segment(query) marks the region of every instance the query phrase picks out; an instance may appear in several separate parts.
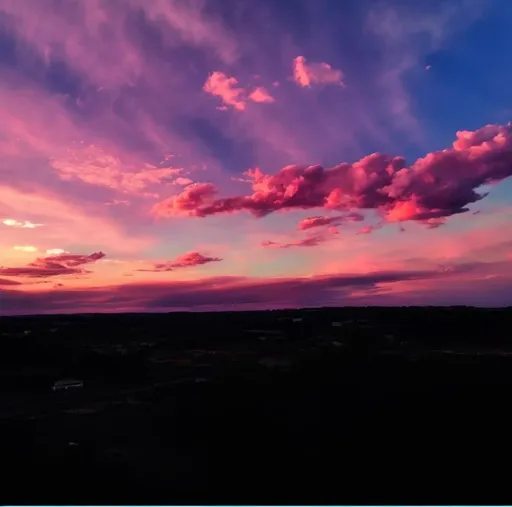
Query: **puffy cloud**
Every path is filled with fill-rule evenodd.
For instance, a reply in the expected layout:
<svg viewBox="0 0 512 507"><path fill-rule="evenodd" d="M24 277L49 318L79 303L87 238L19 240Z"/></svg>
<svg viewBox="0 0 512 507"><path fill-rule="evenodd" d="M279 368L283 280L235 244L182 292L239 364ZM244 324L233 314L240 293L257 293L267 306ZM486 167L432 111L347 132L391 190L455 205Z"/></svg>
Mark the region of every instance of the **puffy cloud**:
<svg viewBox="0 0 512 507"><path fill-rule="evenodd" d="M101 252L97 252L89 255L85 255L62 253L58 255L51 255L47 257L38 258L27 266L23 267L0 267L0 275L33 278L41 278L74 274L74 275L81 274L88 272L81 268L81 266L95 262L106 255Z"/></svg>
<svg viewBox="0 0 512 507"><path fill-rule="evenodd" d="M313 228L318 227L329 225L337 225L343 222L350 222L363 221L364 217L362 214L354 212L346 215L336 216L331 217L323 216L316 216L308 217L299 222L298 227L299 230L305 230Z"/></svg>
<svg viewBox="0 0 512 507"><path fill-rule="evenodd" d="M192 215L196 215L196 210L202 206L206 202L210 202L218 191L212 183L195 183L186 187L180 194L176 196L156 204L153 208L154 213L160 216L168 216L179 215L184 212Z"/></svg>
<svg viewBox="0 0 512 507"><path fill-rule="evenodd" d="M14 250L24 252L35 252L38 250L37 247L28 245L16 245L12 247Z"/></svg>
<svg viewBox="0 0 512 507"><path fill-rule="evenodd" d="M213 184L206 183L188 187L183 193L159 203L153 208L156 214L162 216L181 214L199 217L245 210L259 217L281 210L323 208L343 211L371 209L377 209L388 222L419 221L429 225L442 223L447 217L468 211L468 205L484 198L487 194L478 193L477 189L483 185L501 181L512 175L512 126L489 125L474 132L457 132L457 139L451 148L427 154L408 167L404 158L375 153L351 164L345 163L326 169L321 166L286 166L274 175L263 174L259 169L247 171L247 176L251 178L253 191L251 195L215 199L217 191Z"/></svg>
<svg viewBox="0 0 512 507"><path fill-rule="evenodd" d="M14 219L6 218L1 221L5 226L19 228L27 228L31 229L39 227L40 227L44 224L31 223L33 222L27 221L19 221Z"/></svg>
<svg viewBox="0 0 512 507"><path fill-rule="evenodd" d="M222 260L222 258L206 256L198 252L189 252L177 257L173 260L162 263L156 263L152 269L142 269L138 271L167 272L182 268L198 266L213 262L218 262Z"/></svg>
<svg viewBox="0 0 512 507"><path fill-rule="evenodd" d="M204 91L210 94L221 98L223 106L230 106L239 111L244 110L248 101L252 101L258 103L271 103L276 101L264 87L258 87L250 93L245 89L239 86L236 78L227 76L226 74L216 71L209 75L203 87Z"/></svg>
<svg viewBox="0 0 512 507"><path fill-rule="evenodd" d="M206 81L203 87L204 91L213 95L221 98L223 104L232 106L234 108L241 111L245 109L245 103L244 96L245 92L243 88L238 87L238 80L233 77L229 77L225 74L221 72L213 72Z"/></svg>
<svg viewBox="0 0 512 507"><path fill-rule="evenodd" d="M306 59L302 56L297 56L293 62L293 74L295 82L302 87L309 87L314 84L338 85L344 87L343 78L344 76L342 71L337 69L332 68L332 66L326 63L307 63Z"/></svg>

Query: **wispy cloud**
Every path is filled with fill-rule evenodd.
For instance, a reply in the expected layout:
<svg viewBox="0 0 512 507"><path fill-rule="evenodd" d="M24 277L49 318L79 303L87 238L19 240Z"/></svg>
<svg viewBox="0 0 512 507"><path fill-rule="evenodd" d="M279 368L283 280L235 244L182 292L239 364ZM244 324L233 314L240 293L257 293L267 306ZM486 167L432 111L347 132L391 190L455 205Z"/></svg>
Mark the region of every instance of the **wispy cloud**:
<svg viewBox="0 0 512 507"><path fill-rule="evenodd" d="M299 56L293 60L293 74L295 82L302 87L310 87L314 84L333 85L344 87L343 80L344 76L342 71L338 69L334 69L329 63L316 63L314 62L308 63L305 57Z"/></svg>
<svg viewBox="0 0 512 507"><path fill-rule="evenodd" d="M39 249L37 247L28 245L22 246L24 245L16 245L12 247L14 250L22 252L35 252Z"/></svg>
<svg viewBox="0 0 512 507"><path fill-rule="evenodd" d="M262 247L279 248L284 248L284 249L296 247L311 247L316 246L326 241L327 237L324 235L316 235L294 241L279 243L271 240L262 242Z"/></svg>
<svg viewBox="0 0 512 507"><path fill-rule="evenodd" d="M496 47L508 48L507 9L482 20L479 31L493 25L493 35L472 42L473 32L465 30L486 8L485 1L463 0L431 6L397 2L373 3L362 11L306 0L290 6L271 2L243 2L232 10L221 2L166 0L78 1L0 0L3 62L0 68L0 248L2 289L0 311L73 309L78 308L120 309L117 295L126 290L130 307L156 309L153 299L180 296L176 308L233 305L237 296L249 307L307 304L309 294L319 302L380 302L415 301L432 301L448 292L455 302L474 284L490 298L506 300L507 263L510 246L475 248L486 242L469 233L493 230L489 245L502 236L512 216L492 212L498 201L507 202L512 150L510 125L478 127L504 118L510 75L498 69ZM446 262L455 264L481 263L472 271L432 274ZM303 275L322 272L331 279L341 271L346 277L333 288ZM108 251L110 262L73 253ZM433 291L447 276L455 289ZM370 277L376 273L395 273L395 282ZM399 278L411 271L429 273L422 279ZM476 67L486 61L485 86ZM196 280L203 270L214 278ZM449 131L460 129L451 145ZM128 274L135 283L121 285ZM173 309L173 300L161 304Z"/></svg>
<svg viewBox="0 0 512 507"><path fill-rule="evenodd" d="M214 262L218 262L222 260L221 258L217 257L206 256L198 252L188 252L177 257L171 261L155 263L152 268L142 269L138 271L165 272L173 271L179 269L199 266Z"/></svg>
<svg viewBox="0 0 512 507"><path fill-rule="evenodd" d="M39 227L40 227L44 224L39 224L33 223L29 221L20 221L13 219L12 219L6 218L8 219L3 219L1 222L6 226L10 227L21 228L33 229Z"/></svg>

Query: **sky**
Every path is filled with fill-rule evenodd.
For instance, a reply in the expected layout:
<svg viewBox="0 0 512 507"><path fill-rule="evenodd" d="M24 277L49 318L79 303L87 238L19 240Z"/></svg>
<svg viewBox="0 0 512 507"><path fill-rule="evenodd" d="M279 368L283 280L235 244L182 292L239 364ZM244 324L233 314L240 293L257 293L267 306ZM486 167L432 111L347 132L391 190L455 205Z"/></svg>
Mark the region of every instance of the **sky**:
<svg viewBox="0 0 512 507"><path fill-rule="evenodd" d="M40 313L245 310L329 306L459 305L512 306L512 65L512 3L508 0L351 1L325 0L0 0L0 315Z"/></svg>

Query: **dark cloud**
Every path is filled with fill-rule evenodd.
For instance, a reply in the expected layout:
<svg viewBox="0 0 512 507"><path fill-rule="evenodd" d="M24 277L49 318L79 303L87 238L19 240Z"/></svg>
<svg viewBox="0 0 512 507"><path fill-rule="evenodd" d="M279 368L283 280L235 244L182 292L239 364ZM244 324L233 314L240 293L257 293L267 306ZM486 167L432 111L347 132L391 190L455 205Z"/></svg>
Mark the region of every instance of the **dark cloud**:
<svg viewBox="0 0 512 507"><path fill-rule="evenodd" d="M88 255L70 254L65 253L51 256L38 258L26 267L0 267L0 275L9 276L35 278L41 278L54 276L82 274L88 272L80 267L94 262L106 256L102 251Z"/></svg>
<svg viewBox="0 0 512 507"><path fill-rule="evenodd" d="M21 282L19 282L12 280L4 279L0 279L0 286L8 286L21 285Z"/></svg>
<svg viewBox="0 0 512 507"><path fill-rule="evenodd" d="M310 236L310 237L291 242L285 243L280 243L272 241L265 241L261 244L263 247L278 248L306 247L316 246L326 241L327 237L323 235Z"/></svg>
<svg viewBox="0 0 512 507"><path fill-rule="evenodd" d="M348 213L350 214L331 217L323 216L316 216L308 217L299 222L298 227L299 230L305 230L317 227L333 225L338 225L344 222L354 222L363 221L364 217L361 213Z"/></svg>

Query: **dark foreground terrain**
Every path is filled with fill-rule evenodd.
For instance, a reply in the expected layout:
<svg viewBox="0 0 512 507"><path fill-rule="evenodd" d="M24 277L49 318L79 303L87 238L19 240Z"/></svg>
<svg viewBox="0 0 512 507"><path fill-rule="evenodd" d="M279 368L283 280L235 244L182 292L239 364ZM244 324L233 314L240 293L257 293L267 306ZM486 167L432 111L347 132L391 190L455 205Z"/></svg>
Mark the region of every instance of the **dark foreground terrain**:
<svg viewBox="0 0 512 507"><path fill-rule="evenodd" d="M149 315L97 315L0 318L0 458L2 465L0 503L65 504L236 503L249 504L308 503L512 503L512 490L509 485L512 444L512 348L511 344L512 310L480 310L469 308L348 308L274 312ZM83 389L53 393L53 383L67 377L84 381Z"/></svg>

